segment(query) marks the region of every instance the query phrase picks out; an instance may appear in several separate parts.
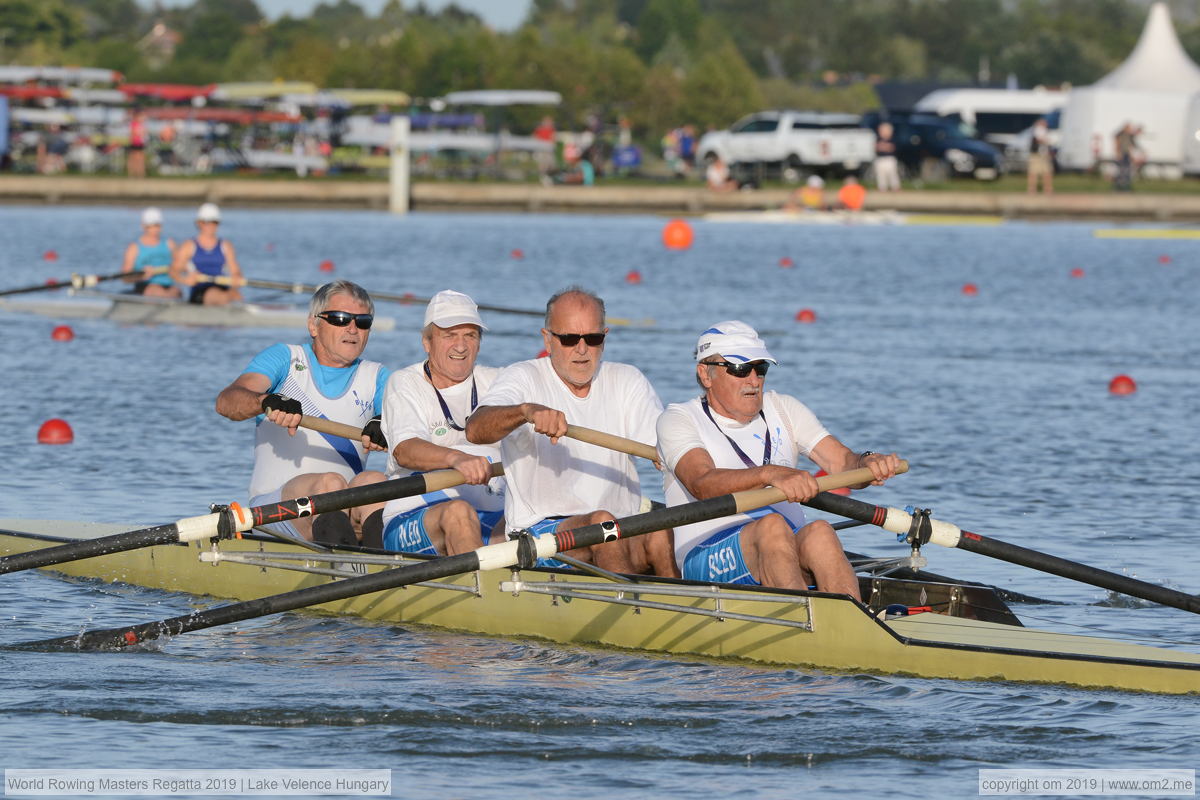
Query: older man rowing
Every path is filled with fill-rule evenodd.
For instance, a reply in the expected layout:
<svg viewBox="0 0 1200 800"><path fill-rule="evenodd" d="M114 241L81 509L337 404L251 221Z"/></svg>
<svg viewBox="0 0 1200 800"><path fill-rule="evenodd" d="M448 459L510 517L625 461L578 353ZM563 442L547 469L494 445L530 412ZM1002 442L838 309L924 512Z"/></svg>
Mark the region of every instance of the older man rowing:
<svg viewBox="0 0 1200 800"><path fill-rule="evenodd" d="M657 442L663 462L670 470L665 474L665 496L669 506L734 492L771 486L782 491L789 501L750 513L684 526L676 530L676 555L686 579L803 589L814 583L822 591L844 593L860 600L857 580L833 528L823 520L807 522L802 503L819 493L811 473L795 468L800 456L805 456L830 473L868 466L879 485L895 474L900 462L896 454L855 453L830 434L807 407L791 396L764 391L766 372L776 361L756 332L742 321L716 323L701 335L696 346L696 378L705 394L686 403L669 405L657 422Z"/></svg>
<svg viewBox="0 0 1200 800"><path fill-rule="evenodd" d="M486 545L503 514L504 478L490 478L490 462L500 461L500 449L494 445L473 445L466 440L464 424L492 383L500 369L476 364L485 327L475 302L465 294L449 290L437 293L427 306L421 337L426 359L393 374L388 381L383 404L383 431L393 445L388 467L388 478L403 477L417 471L456 469L467 479L465 485L421 496L390 501L379 513L380 541L373 541L376 520L370 518L364 525L364 543L396 551L455 555ZM497 534L503 539L502 525Z"/></svg>
<svg viewBox="0 0 1200 800"><path fill-rule="evenodd" d="M553 296L548 302L542 335L549 357L516 363L502 370L467 424L467 440L481 445L500 441L507 481L505 516L509 533L527 529L536 535L605 521L638 512L641 501L640 481L632 457L565 437L568 422L644 442L654 442L654 424L662 408L659 398L643 374L632 365L601 362L606 334L604 302L596 295L575 286ZM615 572L634 573L650 570L665 576L677 576L669 532L664 531L567 552L572 557L592 561L598 566Z"/></svg>
<svg viewBox="0 0 1200 800"><path fill-rule="evenodd" d="M250 484L250 503L252 507L384 480L382 472L365 470L366 450L384 450L381 435L364 434L360 443L298 427L304 414L322 417L363 429L378 414L389 372L381 363L361 359L373 320L373 304L367 292L355 283L339 280L321 286L311 298L308 325L311 341L305 345L276 344L260 352L237 378L217 396L216 411L235 422L257 416L254 468ZM290 533L330 544L357 544L363 519L381 506L353 508L349 515L340 511L278 523Z"/></svg>

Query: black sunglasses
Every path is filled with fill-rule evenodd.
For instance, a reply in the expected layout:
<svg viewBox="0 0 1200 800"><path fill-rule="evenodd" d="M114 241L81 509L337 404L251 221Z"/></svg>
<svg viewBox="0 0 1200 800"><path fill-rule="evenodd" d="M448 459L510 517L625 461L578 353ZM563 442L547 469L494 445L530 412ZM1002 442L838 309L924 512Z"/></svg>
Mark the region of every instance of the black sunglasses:
<svg viewBox="0 0 1200 800"><path fill-rule="evenodd" d="M766 361L762 361L739 363L733 363L725 361L717 362L703 362L709 366L713 366L724 367L727 373L732 376L739 379L743 379L749 376L752 371L761 377L765 377L769 369L770 363Z"/></svg>
<svg viewBox="0 0 1200 800"><path fill-rule="evenodd" d="M564 347L574 347L579 343L581 339L590 347L599 347L604 343L606 336L605 332L582 334L561 334L551 331L547 331L553 336L557 338Z"/></svg>
<svg viewBox="0 0 1200 800"><path fill-rule="evenodd" d="M373 323L373 314L354 314L344 311L325 311L314 315L324 320L329 324L336 327L346 327L353 320L359 329L364 330L369 330Z"/></svg>

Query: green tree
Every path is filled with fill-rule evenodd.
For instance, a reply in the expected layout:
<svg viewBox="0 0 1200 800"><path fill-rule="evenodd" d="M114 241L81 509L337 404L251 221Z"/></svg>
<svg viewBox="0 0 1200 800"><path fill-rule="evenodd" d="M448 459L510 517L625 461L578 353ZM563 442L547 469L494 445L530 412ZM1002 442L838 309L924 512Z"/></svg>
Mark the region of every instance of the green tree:
<svg viewBox="0 0 1200 800"><path fill-rule="evenodd" d="M755 76L732 42L727 42L699 59L694 69L689 72L683 82L684 98L679 111L683 117L704 129L725 127L742 115L762 108L763 100Z"/></svg>

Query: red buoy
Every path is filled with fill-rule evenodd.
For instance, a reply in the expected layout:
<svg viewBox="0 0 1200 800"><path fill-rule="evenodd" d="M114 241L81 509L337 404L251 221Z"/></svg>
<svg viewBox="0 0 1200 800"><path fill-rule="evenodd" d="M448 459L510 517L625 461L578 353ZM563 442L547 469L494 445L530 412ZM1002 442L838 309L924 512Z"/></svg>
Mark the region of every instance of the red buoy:
<svg viewBox="0 0 1200 800"><path fill-rule="evenodd" d="M43 423L38 432L37 437L38 443L55 445L60 444L70 444L73 440L73 432L69 424L62 419L54 418Z"/></svg>
<svg viewBox="0 0 1200 800"><path fill-rule="evenodd" d="M794 267L794 261L789 257L784 257L780 258L779 263L780 268L790 268Z"/></svg>
<svg viewBox="0 0 1200 800"><path fill-rule="evenodd" d="M510 253L511 258L515 260L520 260L524 258L524 251L520 248L513 248Z"/></svg>
<svg viewBox="0 0 1200 800"><path fill-rule="evenodd" d="M548 357L549 354L547 349L543 349L537 354L536 358L543 358Z"/></svg>
<svg viewBox="0 0 1200 800"><path fill-rule="evenodd" d="M1085 276L1085 272L1083 268L1079 267L1074 267L1070 272L1070 276L1073 278L1081 278Z"/></svg>
<svg viewBox="0 0 1200 800"><path fill-rule="evenodd" d="M60 282L55 278L51 277L46 280L45 285L48 286L56 286Z"/></svg>
<svg viewBox="0 0 1200 800"><path fill-rule="evenodd" d="M64 325L58 325L52 331L51 336L52 340L65 342L73 340L74 336L73 330L70 326Z"/></svg>
<svg viewBox="0 0 1200 800"><path fill-rule="evenodd" d="M637 270L630 270L625 277L626 282L632 284L640 284L642 281L641 273Z"/></svg>
<svg viewBox="0 0 1200 800"><path fill-rule="evenodd" d="M319 270L323 272L333 272L335 268L334 263L330 260L327 259L320 262L319 266Z"/></svg>
<svg viewBox="0 0 1200 800"><path fill-rule="evenodd" d="M1124 374L1116 375L1110 382L1109 387L1110 393L1116 395L1128 395L1136 392L1137 388L1135 381L1129 376Z"/></svg>
<svg viewBox="0 0 1200 800"><path fill-rule="evenodd" d="M974 296L978 294L979 290L976 284L972 283L965 283L962 288L962 294L968 296Z"/></svg>
<svg viewBox="0 0 1200 800"><path fill-rule="evenodd" d="M58 260L59 256L55 250L51 249L46 251L43 255L43 259L47 261L54 261Z"/></svg>
<svg viewBox="0 0 1200 800"><path fill-rule="evenodd" d="M841 495L847 496L851 494L851 488L839 488L837 489L830 490L831 493ZM824 470L818 470L813 476L818 478L829 474Z"/></svg>
<svg viewBox="0 0 1200 800"><path fill-rule="evenodd" d="M1168 255L1164 254L1159 256L1159 263L1163 264L1167 264L1171 263L1172 258Z"/></svg>
<svg viewBox="0 0 1200 800"><path fill-rule="evenodd" d="M795 316L795 321L802 323L814 323L816 320L816 314L811 308L805 308L798 311Z"/></svg>
<svg viewBox="0 0 1200 800"><path fill-rule="evenodd" d="M272 242L268 242L265 246L266 252L273 252L275 249L275 244Z"/></svg>
<svg viewBox="0 0 1200 800"><path fill-rule="evenodd" d="M687 249L693 244L694 234L692 227L685 221L681 219L673 219L664 226L662 233L662 239L664 244L668 249L677 250Z"/></svg>

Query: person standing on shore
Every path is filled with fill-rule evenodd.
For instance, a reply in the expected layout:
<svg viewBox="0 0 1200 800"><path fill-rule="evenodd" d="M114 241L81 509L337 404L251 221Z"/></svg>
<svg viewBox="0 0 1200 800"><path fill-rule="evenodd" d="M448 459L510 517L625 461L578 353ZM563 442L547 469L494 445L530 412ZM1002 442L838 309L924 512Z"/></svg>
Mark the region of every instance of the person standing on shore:
<svg viewBox="0 0 1200 800"><path fill-rule="evenodd" d="M142 276L134 285L134 293L150 297L181 298L181 291L168 274L176 247L174 240L162 236L163 217L159 208L151 207L143 211L141 219L142 234L126 247L121 272L130 273L154 270L154 274Z"/></svg>
<svg viewBox="0 0 1200 800"><path fill-rule="evenodd" d="M128 177L145 178L145 151L147 131L144 113L139 109L134 109L129 128L129 141L126 164Z"/></svg>
<svg viewBox="0 0 1200 800"><path fill-rule="evenodd" d="M1037 194L1039 180L1044 194L1053 194L1053 184L1054 166L1047 124L1045 118L1040 118L1035 123L1031 135L1029 159L1027 167L1027 194Z"/></svg>
<svg viewBox="0 0 1200 800"><path fill-rule="evenodd" d="M198 210L196 222L198 234L178 247L170 269L170 277L180 285L191 287L188 299L190 303L202 305L223 305L243 299L237 285L243 277L232 243L219 237L217 233L220 222L220 210L214 203L205 203ZM228 279L219 284L217 278Z"/></svg>
<svg viewBox="0 0 1200 800"><path fill-rule="evenodd" d="M875 147L875 158L873 162L873 168L876 186L877 190L882 192L893 191L898 191L901 187L897 160L895 155L896 147L893 137L894 129L891 123L883 122L879 125Z"/></svg>
<svg viewBox="0 0 1200 800"><path fill-rule="evenodd" d="M1136 136L1136 129L1132 123L1127 122L1116 132L1114 144L1117 171L1113 183L1115 191L1131 191L1134 167L1134 155L1137 147Z"/></svg>

